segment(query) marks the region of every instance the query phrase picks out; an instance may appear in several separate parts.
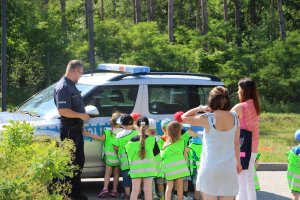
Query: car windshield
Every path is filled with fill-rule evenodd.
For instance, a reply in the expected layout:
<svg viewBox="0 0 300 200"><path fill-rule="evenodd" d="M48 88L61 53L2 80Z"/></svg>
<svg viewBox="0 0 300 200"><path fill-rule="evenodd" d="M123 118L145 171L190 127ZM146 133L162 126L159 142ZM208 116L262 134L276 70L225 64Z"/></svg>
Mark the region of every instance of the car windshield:
<svg viewBox="0 0 300 200"><path fill-rule="evenodd" d="M36 94L29 99L23 104L18 108L18 111L26 113L29 113L33 115L40 116L42 117L48 113L53 112L56 108L54 101L54 91L56 84L54 84ZM93 85L81 84L77 83L76 86L81 93L83 97L94 87Z"/></svg>

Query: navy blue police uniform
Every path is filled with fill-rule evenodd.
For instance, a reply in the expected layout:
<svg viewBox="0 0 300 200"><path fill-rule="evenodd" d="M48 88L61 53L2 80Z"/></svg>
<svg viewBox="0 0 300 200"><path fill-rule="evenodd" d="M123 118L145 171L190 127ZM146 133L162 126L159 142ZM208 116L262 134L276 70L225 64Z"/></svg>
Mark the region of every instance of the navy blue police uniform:
<svg viewBox="0 0 300 200"><path fill-rule="evenodd" d="M83 135L82 133L84 121L79 118L69 118L62 116L60 118L60 136L61 140L67 139L71 139L74 143L76 148L73 163L81 168L76 172L75 176L70 180L72 187L71 195L76 195L81 193L80 184L81 186L81 181L80 177L85 161ZM66 108L70 109L73 111L81 113L85 113L85 108L83 99L80 93L76 87L74 82L65 76L60 79L61 80L57 83L54 94L54 99L57 109Z"/></svg>

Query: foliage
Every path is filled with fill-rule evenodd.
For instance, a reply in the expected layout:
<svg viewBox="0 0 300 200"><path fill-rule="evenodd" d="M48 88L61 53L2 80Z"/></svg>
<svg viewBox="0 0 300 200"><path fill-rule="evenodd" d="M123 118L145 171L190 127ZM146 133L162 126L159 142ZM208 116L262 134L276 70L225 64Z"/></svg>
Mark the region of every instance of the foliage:
<svg viewBox="0 0 300 200"><path fill-rule="evenodd" d="M196 29L196 19L197 7L195 2L174 0L174 30L175 42L170 43L168 39L168 1L157 0L155 6L155 18L151 21L147 21L147 3L142 4L142 22L135 24L133 20L133 2L128 0L118 1L104 1L104 18L101 18L101 0L94 0L95 54L97 63L107 62L112 63L120 63L150 65L152 70L197 72L214 74L222 78L232 95L236 92L236 85L239 79L249 75L257 81L263 104L265 111L273 111L269 105L283 105L281 111L288 112L286 105L294 105L299 102L300 90L298 86L300 82L299 30L300 26L299 0L285 1L283 7L287 36L285 41L280 40L279 19L276 1L255 1L241 0L241 46L237 46L236 41L239 32L235 28L235 10L234 1L228 1L227 21L224 20L224 14L223 1L212 0L207 2L209 30L206 35L201 34L201 30ZM86 68L89 68L88 57L88 37L84 1L76 0L65 0L66 4L65 14L66 18L66 25L62 24L62 14L60 1L11 0L7 3L8 69L8 103L14 106L23 101L28 97L56 81L64 73L67 62L71 59L79 59L83 61ZM112 2L116 2L115 10Z"/></svg>
<svg viewBox="0 0 300 200"><path fill-rule="evenodd" d="M38 137L34 136L34 130L29 124L18 122L11 122L11 124L7 125L1 134L0 141L0 199L5 199L9 200L18 199L63 199L70 188L67 183L60 183L52 184L52 179L57 178L64 179L65 176L72 176L74 167L71 164L72 153L74 146L72 142L66 141L59 143L55 140L51 140L42 136ZM47 192L51 187L52 193Z"/></svg>

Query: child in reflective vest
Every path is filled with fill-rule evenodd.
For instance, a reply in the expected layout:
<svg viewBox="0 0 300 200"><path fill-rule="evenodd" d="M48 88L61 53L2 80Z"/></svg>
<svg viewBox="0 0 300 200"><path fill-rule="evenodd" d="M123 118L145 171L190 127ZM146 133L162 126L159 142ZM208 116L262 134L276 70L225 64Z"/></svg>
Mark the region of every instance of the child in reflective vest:
<svg viewBox="0 0 300 200"><path fill-rule="evenodd" d="M288 156L288 167L287 174L288 184L294 197L293 199L295 200L299 200L300 196L300 155L300 129L298 129L295 133L295 139L298 143L298 145L293 147L287 154Z"/></svg>
<svg viewBox="0 0 300 200"><path fill-rule="evenodd" d="M143 182L143 189L145 197L145 200L152 200L152 185L153 177L157 177L157 173L156 164L154 158L155 155L159 154L159 149L154 136L151 136L146 134L148 130L149 126L149 121L147 117L142 116L137 119L137 127L139 134L131 139L125 146L126 152L128 157L129 167L129 173L132 180L132 190L130 198L132 200L137 200L141 185Z"/></svg>
<svg viewBox="0 0 300 200"><path fill-rule="evenodd" d="M116 140L114 140L113 147L117 153L120 160L121 165L120 163L121 172L123 179L123 187L125 191L125 194L124 199L130 199L130 192L132 184L131 177L130 179L129 172L129 165L128 160L125 149L125 146L131 138L139 134L138 133L137 131L133 129L133 118L128 114L123 114L117 121L118 125L120 123L123 128L123 130L118 133L116 137Z"/></svg>
<svg viewBox="0 0 300 200"><path fill-rule="evenodd" d="M195 191L194 199L199 200L201 195L200 191L197 191L196 188L196 182L198 171L200 164L201 155L202 151L202 141L201 136L197 134L198 135L193 135L193 136L190 140L188 148L189 148L188 157L190 165L189 164L191 174L192 176L192 180L194 187L194 193Z"/></svg>
<svg viewBox="0 0 300 200"><path fill-rule="evenodd" d="M113 148L113 143L116 137L116 134L122 130L122 127L116 123L118 117L119 117L123 114L119 112L114 112L111 117L110 122L111 128L105 130L103 135L98 136L98 135L91 134L91 133L85 130L83 132L84 136L86 136L95 139L95 140L104 141L102 152L103 156L103 160L105 161L106 166L104 180L104 185L102 191L97 195L101 198L105 198L109 196L116 197L119 195L117 191L120 170L119 165L120 167L120 162L118 157ZM114 176L113 183L113 189L109 192L108 187L110 180L110 178L113 171Z"/></svg>
<svg viewBox="0 0 300 200"><path fill-rule="evenodd" d="M171 200L171 195L174 184L175 184L177 191L177 195L178 199L183 199L183 178L191 175L190 174L186 161L187 157L184 140L180 138L182 127L180 123L173 121L168 124L166 128L167 132L167 138L165 143L161 152L163 171L165 177L167 181L165 196L165 200Z"/></svg>

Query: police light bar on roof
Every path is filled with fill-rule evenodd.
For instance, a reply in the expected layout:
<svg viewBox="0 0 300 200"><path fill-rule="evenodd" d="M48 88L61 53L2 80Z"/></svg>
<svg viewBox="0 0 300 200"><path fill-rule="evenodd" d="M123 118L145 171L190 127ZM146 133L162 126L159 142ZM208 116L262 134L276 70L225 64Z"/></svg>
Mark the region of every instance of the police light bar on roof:
<svg viewBox="0 0 300 200"><path fill-rule="evenodd" d="M131 65L115 64L99 64L98 67L99 70L117 71L122 72L135 73L150 72L150 67L144 66Z"/></svg>

